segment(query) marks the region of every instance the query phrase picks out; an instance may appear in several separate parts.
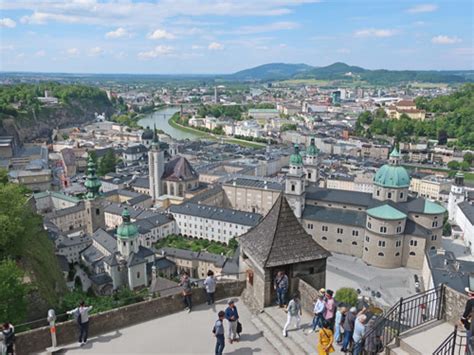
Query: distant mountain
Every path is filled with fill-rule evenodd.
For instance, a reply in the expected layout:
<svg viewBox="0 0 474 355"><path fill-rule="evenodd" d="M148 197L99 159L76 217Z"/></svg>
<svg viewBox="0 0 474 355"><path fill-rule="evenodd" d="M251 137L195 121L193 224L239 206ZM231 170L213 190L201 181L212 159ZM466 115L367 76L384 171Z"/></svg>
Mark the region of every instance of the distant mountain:
<svg viewBox="0 0 474 355"><path fill-rule="evenodd" d="M275 63L271 63L262 65L252 68L240 71L230 75L227 77L237 80L264 80L262 81L271 80L281 80L288 79L298 74L314 69L315 68L305 64L295 64Z"/></svg>
<svg viewBox="0 0 474 355"><path fill-rule="evenodd" d="M361 81L375 85L400 84L410 82L449 83L458 83L474 81L474 71L428 71L406 70L400 71L379 69L381 70L371 70L356 66L352 66L345 63L338 62L324 67L314 67L304 64L293 64L275 63L267 64L248 69L226 76L227 80L252 81L271 81L291 79L311 79L326 80Z"/></svg>

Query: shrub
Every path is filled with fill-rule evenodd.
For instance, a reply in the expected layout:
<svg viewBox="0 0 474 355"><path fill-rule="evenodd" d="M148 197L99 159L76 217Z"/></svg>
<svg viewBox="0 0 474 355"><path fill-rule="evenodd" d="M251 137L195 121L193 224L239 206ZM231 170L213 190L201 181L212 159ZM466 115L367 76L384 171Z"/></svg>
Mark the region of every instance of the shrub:
<svg viewBox="0 0 474 355"><path fill-rule="evenodd" d="M343 287L345 288L341 288L336 292L335 299L339 302L346 304L350 306L354 306L357 304L358 296L358 295L355 289L351 288Z"/></svg>

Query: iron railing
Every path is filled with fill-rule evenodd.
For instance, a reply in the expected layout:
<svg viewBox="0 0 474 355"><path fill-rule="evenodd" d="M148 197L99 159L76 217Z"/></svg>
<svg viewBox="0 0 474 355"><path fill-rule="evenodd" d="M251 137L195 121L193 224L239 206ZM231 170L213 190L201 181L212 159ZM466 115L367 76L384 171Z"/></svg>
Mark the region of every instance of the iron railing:
<svg viewBox="0 0 474 355"><path fill-rule="evenodd" d="M433 355L472 355L472 348L468 343L468 339L466 333L458 330L457 324L454 328L454 330L433 353Z"/></svg>
<svg viewBox="0 0 474 355"><path fill-rule="evenodd" d="M407 298L402 298L393 306L382 315L376 318L374 326L367 330L363 340L361 340L359 346L361 346L364 340L375 333L378 340L384 348L390 344L395 339L399 337L401 333L435 320L440 320L444 316L443 299L444 287L441 285L437 287L414 295Z"/></svg>

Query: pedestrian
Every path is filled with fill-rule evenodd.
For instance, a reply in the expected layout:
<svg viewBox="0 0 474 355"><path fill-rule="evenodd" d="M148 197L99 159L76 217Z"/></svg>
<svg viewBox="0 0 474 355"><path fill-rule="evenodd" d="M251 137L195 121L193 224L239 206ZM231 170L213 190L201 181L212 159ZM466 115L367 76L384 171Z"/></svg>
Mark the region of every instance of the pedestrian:
<svg viewBox="0 0 474 355"><path fill-rule="evenodd" d="M207 297L207 301L208 305L214 304L215 302L215 298L216 280L214 277L214 272L210 269L207 274L207 278L205 279L204 284L206 291Z"/></svg>
<svg viewBox="0 0 474 355"><path fill-rule="evenodd" d="M309 330L308 334L316 331L320 328L322 328L322 325L324 318L323 314L325 309L324 294L318 294L318 296L314 303L313 311L314 315L312 323L312 328L313 329Z"/></svg>
<svg viewBox="0 0 474 355"><path fill-rule="evenodd" d="M15 337L14 327L11 323L7 322L6 321L3 325L2 331L3 341L3 349L2 354L11 355L15 354L14 353L14 349Z"/></svg>
<svg viewBox="0 0 474 355"><path fill-rule="evenodd" d="M342 306L337 309L335 318L334 331L334 341L339 344L341 341L341 331L343 323L343 318L345 318L345 313L347 312L347 308L343 306Z"/></svg>
<svg viewBox="0 0 474 355"><path fill-rule="evenodd" d="M228 301L228 306L226 310L225 311L225 318L227 319L229 327L228 332L228 336L229 342L231 345L234 341L238 341L237 334L237 327L239 316L237 308L235 305L234 301L232 299Z"/></svg>
<svg viewBox="0 0 474 355"><path fill-rule="evenodd" d="M357 318L355 322L354 328L353 339L354 345L352 354L355 355L359 355L362 353L363 347L363 338L365 334L365 324L367 317L365 314L360 314Z"/></svg>
<svg viewBox="0 0 474 355"><path fill-rule="evenodd" d="M343 352L348 352L352 343L352 338L354 330L356 316L357 314L357 310L355 307L351 307L349 311L350 312L347 312L343 326L344 331L344 335L343 342L341 350Z"/></svg>
<svg viewBox="0 0 474 355"><path fill-rule="evenodd" d="M324 319L322 326L322 327L319 332L319 340L317 346L317 350L319 355L327 355L335 351L333 344L334 339L332 330L330 329L330 325L328 321Z"/></svg>
<svg viewBox="0 0 474 355"><path fill-rule="evenodd" d="M179 284L182 288L183 301L186 309L188 310L188 314L192 309L192 290L191 281L187 272L184 272L181 278L181 280Z"/></svg>
<svg viewBox="0 0 474 355"><path fill-rule="evenodd" d="M288 326L293 322L291 321L296 321L296 329L299 329L302 314L302 310L300 302L300 298L298 294L295 294L288 304L287 313L288 311L287 317L287 321L284 326L283 331L283 336L287 337L287 330Z"/></svg>
<svg viewBox="0 0 474 355"><path fill-rule="evenodd" d="M326 298L325 302L324 319L328 321L330 325L331 330L335 329L334 328L335 317L336 307L337 307L335 301L333 297L333 291L328 289L329 290L326 290L325 298Z"/></svg>
<svg viewBox="0 0 474 355"><path fill-rule="evenodd" d="M215 323L214 327L213 328L213 332L216 338L215 355L222 355L224 347L225 347L224 324L225 312L223 311L219 311L218 314L218 319Z"/></svg>
<svg viewBox="0 0 474 355"><path fill-rule="evenodd" d="M92 308L92 306L86 306L84 301L80 301L79 307L67 312L67 314L74 315L78 324L79 330L79 338L78 342L81 346L87 343L89 324L89 312Z"/></svg>
<svg viewBox="0 0 474 355"><path fill-rule="evenodd" d="M286 302L285 301L285 297L288 290L288 286L289 284L287 275L282 271L279 271L274 281L274 289L276 290L277 294L277 303L280 308L283 308Z"/></svg>
<svg viewBox="0 0 474 355"><path fill-rule="evenodd" d="M468 296L468 300L467 300L465 305L465 309L461 318L461 322L463 325L466 331L467 343L469 344L472 340L472 333L471 329L472 321L472 313L474 310L474 290L469 287L466 287L465 290L467 292Z"/></svg>
<svg viewBox="0 0 474 355"><path fill-rule="evenodd" d="M366 354L369 355L376 355L381 349L381 338L377 333L375 327L375 321L376 320L372 319L367 323L364 340L364 349Z"/></svg>

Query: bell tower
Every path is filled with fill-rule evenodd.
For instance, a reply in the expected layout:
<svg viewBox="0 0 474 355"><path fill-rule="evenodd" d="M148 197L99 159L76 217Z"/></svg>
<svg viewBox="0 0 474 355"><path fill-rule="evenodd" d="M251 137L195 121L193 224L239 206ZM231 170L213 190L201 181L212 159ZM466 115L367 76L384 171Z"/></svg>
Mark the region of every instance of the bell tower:
<svg viewBox="0 0 474 355"><path fill-rule="evenodd" d="M289 167L289 171L286 176L285 187L285 194L288 202L294 212L296 216L299 220L302 216L305 204L305 174L303 168L303 160L300 154L298 145L294 145L294 153L290 157Z"/></svg>
<svg viewBox="0 0 474 355"><path fill-rule="evenodd" d="M89 156L87 167L87 177L84 185L85 185L87 192L85 196L85 206L87 218L86 219L86 232L91 235L99 228L105 229L105 221L101 195L100 191L101 185L100 181L96 175L96 165L91 156Z"/></svg>

